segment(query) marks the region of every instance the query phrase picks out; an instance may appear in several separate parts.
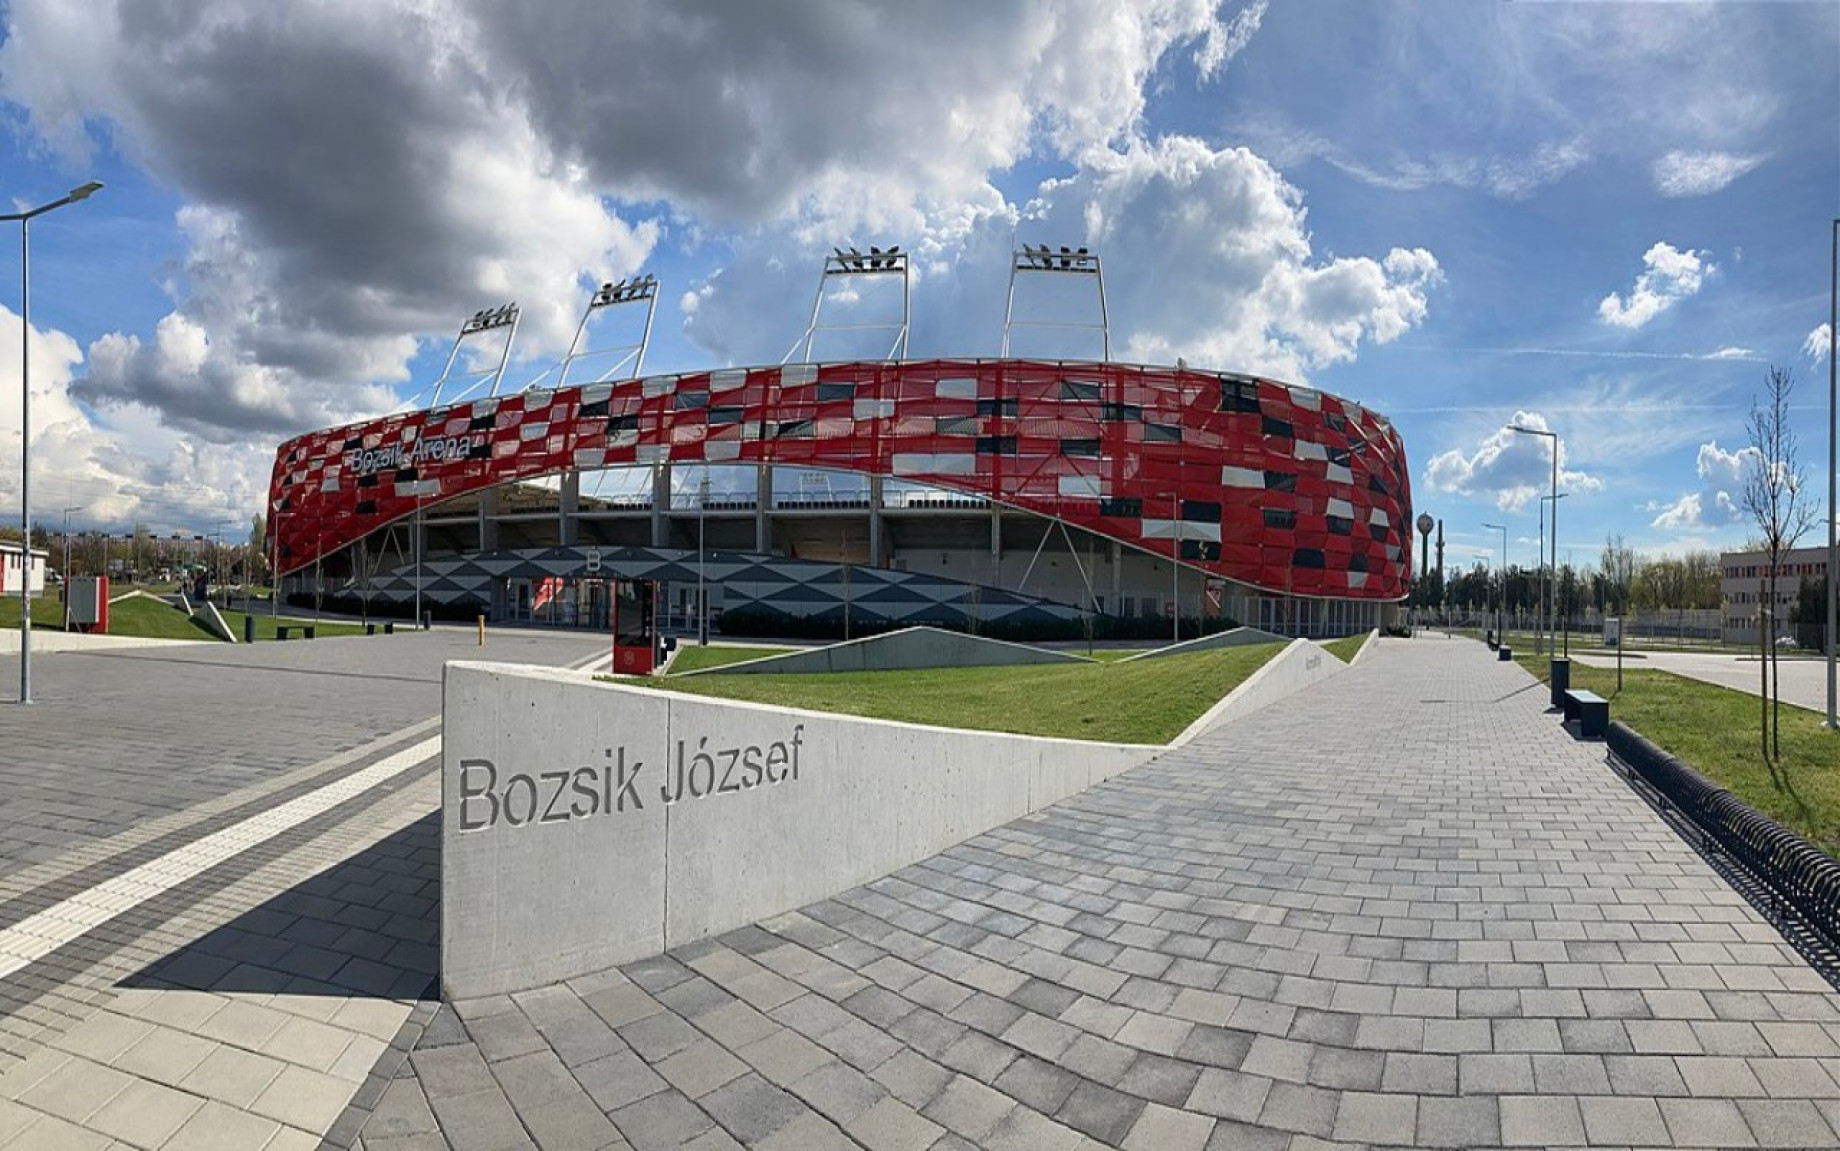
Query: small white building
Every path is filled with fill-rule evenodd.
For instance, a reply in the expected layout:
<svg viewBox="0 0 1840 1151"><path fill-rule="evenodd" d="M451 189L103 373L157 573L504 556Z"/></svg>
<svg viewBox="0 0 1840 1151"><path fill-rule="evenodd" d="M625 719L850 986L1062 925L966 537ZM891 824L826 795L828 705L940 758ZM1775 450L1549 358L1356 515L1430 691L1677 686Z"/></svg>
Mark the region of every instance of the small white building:
<svg viewBox="0 0 1840 1151"><path fill-rule="evenodd" d="M1726 643L1753 646L1759 643L1758 622L1761 609L1767 605L1768 552L1756 551L1721 553L1721 587L1723 611L1722 637ZM1771 611L1776 636L1793 635L1796 627L1789 621L1804 578L1820 579L1827 570L1827 549L1824 543L1819 546L1793 549L1783 554L1777 575L1776 602Z"/></svg>
<svg viewBox="0 0 1840 1151"><path fill-rule="evenodd" d="M0 594L18 596L21 590L22 558L23 550L19 543L0 540ZM30 551L29 594L40 595L45 590L47 551L33 547Z"/></svg>

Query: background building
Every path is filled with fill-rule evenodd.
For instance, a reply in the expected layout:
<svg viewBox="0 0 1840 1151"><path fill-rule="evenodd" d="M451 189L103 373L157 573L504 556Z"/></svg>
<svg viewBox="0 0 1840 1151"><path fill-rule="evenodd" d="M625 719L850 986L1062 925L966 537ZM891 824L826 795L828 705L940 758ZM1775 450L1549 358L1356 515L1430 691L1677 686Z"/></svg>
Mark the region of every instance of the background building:
<svg viewBox="0 0 1840 1151"><path fill-rule="evenodd" d="M1768 601L1767 577L1769 568L1768 552L1758 551L1721 553L1721 590L1723 602L1723 640L1728 643L1755 647L1759 642L1758 626L1761 610ZM1822 580L1827 572L1827 548L1822 545L1786 551L1778 569L1776 602L1772 611L1774 632L1777 637L1796 635L1796 629L1790 618L1804 579Z"/></svg>
<svg viewBox="0 0 1840 1151"><path fill-rule="evenodd" d="M22 573L30 579L29 594L38 595L44 591L46 576L47 551L33 547L29 553L29 570L22 556L26 553L19 543L8 541L0 541L0 573L4 574L0 582L0 594L20 595Z"/></svg>

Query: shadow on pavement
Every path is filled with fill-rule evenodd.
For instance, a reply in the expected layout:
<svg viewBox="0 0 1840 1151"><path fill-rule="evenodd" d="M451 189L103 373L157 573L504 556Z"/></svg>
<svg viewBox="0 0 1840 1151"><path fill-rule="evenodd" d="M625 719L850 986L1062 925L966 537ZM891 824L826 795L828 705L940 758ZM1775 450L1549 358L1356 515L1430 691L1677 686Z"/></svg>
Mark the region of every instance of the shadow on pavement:
<svg viewBox="0 0 1840 1151"><path fill-rule="evenodd" d="M439 951L439 811L433 812L344 861L311 877L120 981L123 987L409 999L436 999Z"/></svg>

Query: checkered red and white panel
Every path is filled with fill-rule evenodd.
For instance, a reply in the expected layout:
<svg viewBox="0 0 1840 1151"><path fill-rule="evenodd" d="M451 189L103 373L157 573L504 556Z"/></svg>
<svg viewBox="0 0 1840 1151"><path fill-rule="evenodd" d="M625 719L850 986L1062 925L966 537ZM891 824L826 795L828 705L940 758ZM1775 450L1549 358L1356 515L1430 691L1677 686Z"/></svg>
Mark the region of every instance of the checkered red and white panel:
<svg viewBox="0 0 1840 1151"><path fill-rule="evenodd" d="M279 571L295 571L418 508L509 481L603 467L667 462L762 463L851 470L960 491L1054 517L1146 550L1168 554L1175 546L1194 567L1267 591L1319 597L1389 600L1405 596L1410 576L1410 493L1403 446L1385 418L1333 395L1248 376L1092 362L938 360L789 365L653 377L504 396L311 433L280 445L269 496Z"/></svg>

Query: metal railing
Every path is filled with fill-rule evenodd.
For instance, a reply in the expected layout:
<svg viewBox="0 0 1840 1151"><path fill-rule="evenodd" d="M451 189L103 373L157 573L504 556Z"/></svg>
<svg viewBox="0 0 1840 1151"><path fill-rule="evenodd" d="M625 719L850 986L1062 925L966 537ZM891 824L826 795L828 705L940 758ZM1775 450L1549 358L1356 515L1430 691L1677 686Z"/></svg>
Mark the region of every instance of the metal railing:
<svg viewBox="0 0 1840 1151"><path fill-rule="evenodd" d="M1840 862L1730 793L1619 721L1611 724L1605 741L1614 759L1637 774L1764 887L1779 907L1789 906L1832 955L1840 953Z"/></svg>

